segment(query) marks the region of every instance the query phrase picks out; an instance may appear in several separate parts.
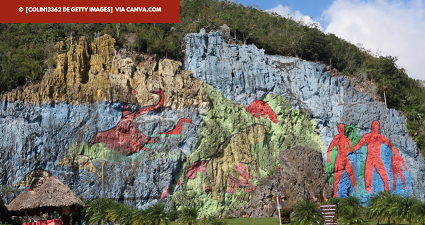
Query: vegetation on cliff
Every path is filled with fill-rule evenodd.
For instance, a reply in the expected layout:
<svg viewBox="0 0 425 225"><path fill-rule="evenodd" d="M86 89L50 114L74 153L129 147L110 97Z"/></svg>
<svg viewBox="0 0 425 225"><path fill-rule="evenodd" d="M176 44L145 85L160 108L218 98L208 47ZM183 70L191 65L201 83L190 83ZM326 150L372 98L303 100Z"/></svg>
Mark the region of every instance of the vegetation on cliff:
<svg viewBox="0 0 425 225"><path fill-rule="evenodd" d="M425 154L425 104L422 100L425 96L424 87L417 81L408 77L405 70L397 66L397 57L389 56L379 56L372 54L370 50L352 44L331 34L325 34L317 28L316 24L306 24L282 17L274 13L268 13L251 6L244 6L230 1L208 0L180 0L181 16L179 24L0 24L0 92L10 90L23 85L27 82L39 79L46 71L53 70L55 62L55 53L54 44L58 41L66 40L66 45L61 52L66 52L77 41L80 36L87 36L89 43L95 38L107 33L117 40L116 48L124 47L130 50L152 53L165 57L179 60L183 60L184 38L187 33L196 32L205 27L207 31L217 30L225 23L229 28L228 41L234 43L254 44L260 48L264 48L267 54L275 54L299 57L303 59L322 62L340 71L344 75L357 78L361 84L375 84L381 101L386 102L387 106L403 112L407 119L407 129L420 148Z"/></svg>

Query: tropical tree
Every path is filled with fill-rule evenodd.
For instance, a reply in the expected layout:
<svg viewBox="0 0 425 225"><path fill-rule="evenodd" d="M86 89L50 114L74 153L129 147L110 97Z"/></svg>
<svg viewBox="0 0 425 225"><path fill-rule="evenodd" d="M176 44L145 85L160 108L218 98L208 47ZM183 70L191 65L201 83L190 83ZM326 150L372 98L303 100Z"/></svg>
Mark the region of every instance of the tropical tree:
<svg viewBox="0 0 425 225"><path fill-rule="evenodd" d="M134 212L136 209L133 208L124 204L114 204L112 208L105 210L107 211L107 215L106 218L111 221L119 223L121 225L131 225L132 221L132 216Z"/></svg>
<svg viewBox="0 0 425 225"><path fill-rule="evenodd" d="M165 210L164 209L164 205L160 203L150 207L146 210L148 218L152 225L167 224L169 224L170 221L168 216Z"/></svg>
<svg viewBox="0 0 425 225"><path fill-rule="evenodd" d="M150 218L149 220L148 214L145 210L137 209L139 210L134 210L131 216L131 225L145 225L150 223Z"/></svg>
<svg viewBox="0 0 425 225"><path fill-rule="evenodd" d="M316 202L315 202L308 200L304 200L296 203L293 209L294 213L291 218L292 222L293 225L318 225L323 223L323 217L321 212Z"/></svg>
<svg viewBox="0 0 425 225"><path fill-rule="evenodd" d="M183 208L182 212L180 215L180 217L178 223L181 224L188 225L192 225L197 224L198 209L194 207L190 207L186 208Z"/></svg>
<svg viewBox="0 0 425 225"><path fill-rule="evenodd" d="M421 212L422 208L422 202L416 197L409 196L402 198L404 197L399 196L397 201L395 203L394 207L392 207L392 212L395 218L399 221L405 220L406 221L411 225L413 221L417 220Z"/></svg>
<svg viewBox="0 0 425 225"><path fill-rule="evenodd" d="M353 196L348 196L350 197L340 199L338 206L338 224L347 225L361 225L365 224L365 223L364 219L360 216L363 214L363 208L360 204L360 202L358 198Z"/></svg>
<svg viewBox="0 0 425 225"><path fill-rule="evenodd" d="M92 224L107 223L112 223L115 221L113 221L109 218L107 218L108 213L107 210L117 207L120 203L117 202L111 199L109 199L99 198L92 201L87 205L86 204L85 212L87 219L88 217L88 222Z"/></svg>
<svg viewBox="0 0 425 225"><path fill-rule="evenodd" d="M419 211L417 216L414 221L415 223L423 225L425 224L425 203L423 203L421 202L419 207Z"/></svg>
<svg viewBox="0 0 425 225"><path fill-rule="evenodd" d="M394 210L396 210L396 202L400 200L400 196L392 194L393 193L387 192L381 192L377 195L371 197L369 209L367 214L369 218L377 218L379 223L380 218L381 219L385 219L386 220L389 225L391 220L391 219L394 215Z"/></svg>

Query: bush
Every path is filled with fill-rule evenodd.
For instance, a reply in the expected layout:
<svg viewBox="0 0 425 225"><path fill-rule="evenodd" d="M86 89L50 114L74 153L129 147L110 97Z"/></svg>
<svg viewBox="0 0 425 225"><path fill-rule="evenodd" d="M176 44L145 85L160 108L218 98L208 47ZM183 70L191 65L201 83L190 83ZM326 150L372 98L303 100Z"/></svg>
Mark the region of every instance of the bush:
<svg viewBox="0 0 425 225"><path fill-rule="evenodd" d="M323 222L323 216L319 208L317 203L309 200L302 200L304 201L297 202L294 207L293 210L294 212L291 218L292 222L293 225L321 225Z"/></svg>

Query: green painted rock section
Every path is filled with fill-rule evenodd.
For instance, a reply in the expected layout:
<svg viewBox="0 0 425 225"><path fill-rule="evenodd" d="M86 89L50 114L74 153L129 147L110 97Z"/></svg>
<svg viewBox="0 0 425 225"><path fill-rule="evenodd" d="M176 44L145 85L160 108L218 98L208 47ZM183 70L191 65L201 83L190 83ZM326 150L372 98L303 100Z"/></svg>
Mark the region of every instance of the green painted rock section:
<svg viewBox="0 0 425 225"><path fill-rule="evenodd" d="M250 155L252 158L251 162L244 162L247 166L247 171L257 178L247 180L256 187L261 178L272 175L275 167L279 166L278 156L280 152L295 146L301 146L312 149L321 150L323 145L319 137L316 133L316 122L312 121L307 113L292 109L287 99L276 95L269 95L264 97L263 101L267 103L276 114L279 123L275 123L268 119L254 117L251 113L247 112L243 106L232 102L224 97L221 92L206 84L205 89L210 98L210 103L203 117L203 121L200 127L200 132L197 144L193 152L187 159L179 175L182 185L181 189L174 194L172 199L174 206L180 209L187 206L194 206L201 210L199 217L214 215L224 215L228 210L241 208L251 202L253 192L244 192L245 187L241 187L237 188L235 193L226 193L223 190L219 200L213 199L211 192L206 193L202 184L206 181L207 175L199 171L195 179L186 179L184 176L188 170L189 165L200 160L210 160L212 155L229 136L235 135L243 129L254 124L262 124L268 127L269 132L264 134L257 134L265 136L260 143L249 144ZM238 143L242 146L247 143Z"/></svg>

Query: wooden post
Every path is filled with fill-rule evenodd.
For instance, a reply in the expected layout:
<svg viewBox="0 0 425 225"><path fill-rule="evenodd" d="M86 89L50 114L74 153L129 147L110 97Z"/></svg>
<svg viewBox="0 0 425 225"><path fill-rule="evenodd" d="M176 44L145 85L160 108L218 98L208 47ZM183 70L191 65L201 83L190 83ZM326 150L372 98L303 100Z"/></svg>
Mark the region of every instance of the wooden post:
<svg viewBox="0 0 425 225"><path fill-rule="evenodd" d="M81 214L81 209L82 208L78 207L78 216L79 214L78 220L78 224L81 225L82 225L81 220L82 215Z"/></svg>
<svg viewBox="0 0 425 225"><path fill-rule="evenodd" d="M73 206L70 206L70 225L73 225L73 216L72 218L73 210Z"/></svg>
<svg viewBox="0 0 425 225"><path fill-rule="evenodd" d="M26 225L28 225L28 213L26 209L25 213L26 215Z"/></svg>
<svg viewBox="0 0 425 225"><path fill-rule="evenodd" d="M42 225L42 211L40 209L40 214L39 212L40 218L40 225Z"/></svg>

